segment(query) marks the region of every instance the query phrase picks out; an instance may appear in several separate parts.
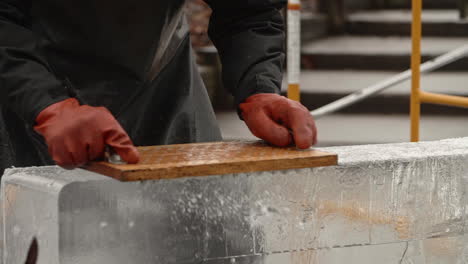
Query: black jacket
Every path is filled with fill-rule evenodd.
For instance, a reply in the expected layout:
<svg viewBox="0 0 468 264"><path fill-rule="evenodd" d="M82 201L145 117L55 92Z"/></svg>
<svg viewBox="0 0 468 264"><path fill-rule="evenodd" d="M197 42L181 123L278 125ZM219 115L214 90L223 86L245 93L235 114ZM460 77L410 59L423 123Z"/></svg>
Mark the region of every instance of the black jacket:
<svg viewBox="0 0 468 264"><path fill-rule="evenodd" d="M32 130L36 116L47 106L70 97L76 97L84 104L107 107L114 115L128 133L136 145L152 145L220 140L220 134L209 100L193 59L187 25L183 11L184 0L0 0L0 169L12 166L27 166L51 164L43 139ZM217 48L222 62L224 84L235 97L238 104L250 95L261 92L279 92L284 56L284 23L279 11L287 1L281 0L206 0L213 10L209 31L209 35Z"/></svg>

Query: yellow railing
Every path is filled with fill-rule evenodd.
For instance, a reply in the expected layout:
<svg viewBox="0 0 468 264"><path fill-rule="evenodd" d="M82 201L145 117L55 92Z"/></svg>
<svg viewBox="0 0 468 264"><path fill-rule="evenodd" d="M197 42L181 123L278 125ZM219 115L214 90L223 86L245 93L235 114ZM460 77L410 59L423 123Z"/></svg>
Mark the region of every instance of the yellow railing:
<svg viewBox="0 0 468 264"><path fill-rule="evenodd" d="M420 129L420 111L422 103L440 104L445 105L463 107L468 107L468 98L464 97L431 93L422 91L420 87L420 78L421 74L420 70L421 60L421 49L422 27L421 15L422 13L422 0L412 0L412 10L413 14L412 29L412 55L411 59L412 77L412 84L410 106L411 132L411 141L415 142L419 141Z"/></svg>

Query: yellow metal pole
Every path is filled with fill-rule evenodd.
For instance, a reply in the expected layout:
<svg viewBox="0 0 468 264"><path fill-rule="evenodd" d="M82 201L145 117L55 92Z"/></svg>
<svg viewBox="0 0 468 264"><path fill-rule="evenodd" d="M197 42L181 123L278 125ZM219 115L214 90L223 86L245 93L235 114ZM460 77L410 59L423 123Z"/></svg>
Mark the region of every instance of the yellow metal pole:
<svg viewBox="0 0 468 264"><path fill-rule="evenodd" d="M440 94L432 93L421 91L420 94L420 99L422 103L427 103L444 105L461 107L466 108L468 108L468 98L466 97L455 96Z"/></svg>
<svg viewBox="0 0 468 264"><path fill-rule="evenodd" d="M288 90L287 94L288 98L296 101L300 101L300 57L301 53L300 48L300 27L301 19L300 21L301 7L300 0L288 0L288 26L287 49L287 54L288 58L287 60L288 82Z"/></svg>
<svg viewBox="0 0 468 264"><path fill-rule="evenodd" d="M411 141L415 142L419 141L419 136L420 110L421 106L420 95L420 75L421 53L421 47L422 25L421 19L422 7L422 0L412 0L412 11L413 15L412 24L412 54L411 58L412 78L411 100L410 105L411 133Z"/></svg>
<svg viewBox="0 0 468 264"><path fill-rule="evenodd" d="M288 88L287 95L289 99L300 102L300 85L298 84L288 84Z"/></svg>

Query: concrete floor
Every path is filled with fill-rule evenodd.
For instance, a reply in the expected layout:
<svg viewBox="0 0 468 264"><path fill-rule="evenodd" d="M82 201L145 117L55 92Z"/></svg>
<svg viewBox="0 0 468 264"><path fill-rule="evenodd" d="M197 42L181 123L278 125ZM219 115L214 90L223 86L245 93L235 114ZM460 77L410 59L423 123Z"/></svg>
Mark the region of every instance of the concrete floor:
<svg viewBox="0 0 468 264"><path fill-rule="evenodd" d="M319 130L319 146L363 145L363 144L386 143L405 142L409 141L410 126L409 117L405 115L356 115L337 114L324 117L316 122ZM421 122L421 140L428 141L468 136L468 117L460 116L453 117L447 116L423 116ZM239 120L235 112L217 112L217 118L225 140L241 139L246 140L252 140L256 139L250 132L243 122Z"/></svg>

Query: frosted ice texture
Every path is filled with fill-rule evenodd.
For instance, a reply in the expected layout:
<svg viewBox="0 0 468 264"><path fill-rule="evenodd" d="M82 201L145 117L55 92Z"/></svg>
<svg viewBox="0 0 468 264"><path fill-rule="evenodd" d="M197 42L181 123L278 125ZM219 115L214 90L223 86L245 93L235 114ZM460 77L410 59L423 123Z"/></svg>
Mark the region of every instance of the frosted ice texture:
<svg viewBox="0 0 468 264"><path fill-rule="evenodd" d="M231 263L305 264L314 263L468 263L468 250L467 219L468 139L454 139L437 142L405 144L341 147L324 149L339 154L339 166L320 168L140 182L123 183L83 170L66 171L56 167L17 169L9 170L2 180L2 206L5 247L3 259L5 264L22 263L32 236L39 237L39 264L110 263L208 263L212 264Z"/></svg>

